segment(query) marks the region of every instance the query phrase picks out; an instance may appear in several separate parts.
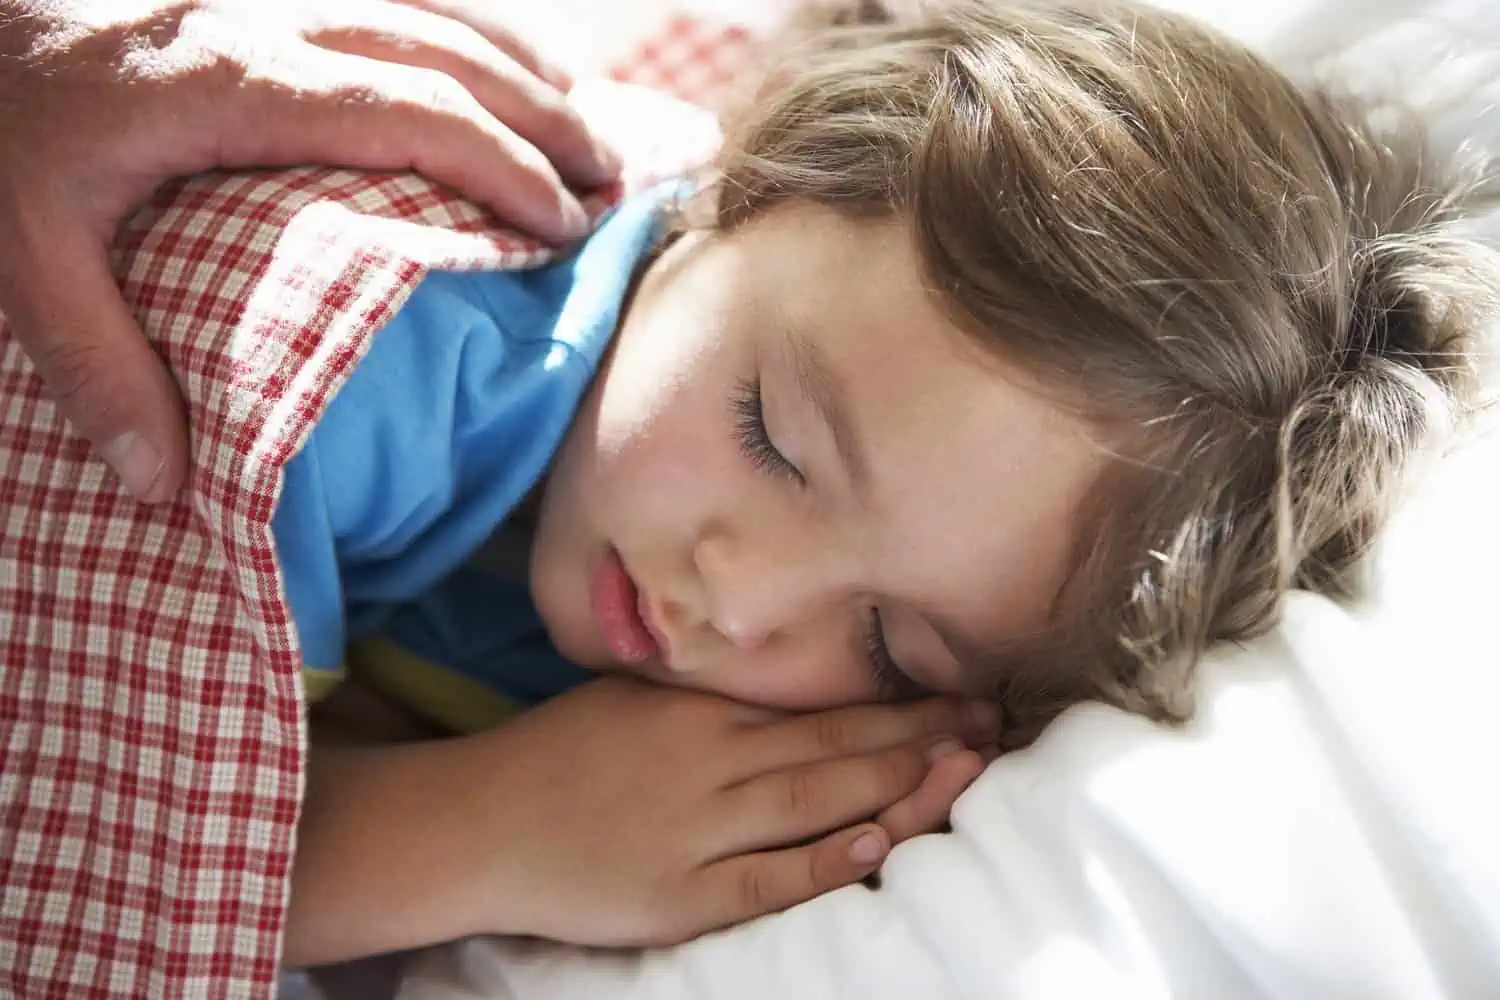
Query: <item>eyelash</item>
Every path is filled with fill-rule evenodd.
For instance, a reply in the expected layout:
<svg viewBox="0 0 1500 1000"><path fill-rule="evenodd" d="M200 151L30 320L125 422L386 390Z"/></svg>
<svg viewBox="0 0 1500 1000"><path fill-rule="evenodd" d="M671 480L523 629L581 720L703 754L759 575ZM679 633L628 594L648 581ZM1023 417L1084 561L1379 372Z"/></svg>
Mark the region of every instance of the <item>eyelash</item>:
<svg viewBox="0 0 1500 1000"><path fill-rule="evenodd" d="M760 378L741 379L735 390L731 403L735 418L736 432L742 452L758 469L788 479L801 488L807 484L805 478L799 469L779 451L771 440L765 422ZM923 690L896 665L887 645L878 609L872 607L866 612L863 633L863 637L871 672L883 698L896 701L913 699L924 694Z"/></svg>
<svg viewBox="0 0 1500 1000"><path fill-rule="evenodd" d="M788 479L800 488L806 485L805 478L799 469L779 451L771 440L765 422L760 378L741 379L735 390L731 403L735 418L736 430L741 450L752 463L765 472Z"/></svg>
<svg viewBox="0 0 1500 1000"><path fill-rule="evenodd" d="M872 672L882 697L894 701L910 700L924 695L924 690L896 665L887 645L878 609L871 607L866 613L863 637Z"/></svg>

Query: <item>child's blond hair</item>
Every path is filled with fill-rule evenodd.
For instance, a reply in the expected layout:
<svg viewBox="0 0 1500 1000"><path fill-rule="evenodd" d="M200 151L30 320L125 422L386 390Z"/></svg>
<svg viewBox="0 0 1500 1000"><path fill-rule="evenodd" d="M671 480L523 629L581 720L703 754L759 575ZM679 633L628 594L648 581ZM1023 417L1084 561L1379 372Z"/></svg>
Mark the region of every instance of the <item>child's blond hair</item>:
<svg viewBox="0 0 1500 1000"><path fill-rule="evenodd" d="M1416 448L1461 409L1471 389L1470 337L1492 303L1496 272L1484 249L1443 232L1472 186L1429 163L1409 118L1377 130L1354 106L1297 86L1247 49L1180 15L1116 3L1034 3L971 0L936 4L896 22L877 3L859 2L849 23L796 48L755 101L718 165L716 227L726 230L786 201L816 202L856 217L897 217L909 225L934 294L961 329L1090 417L1120 456L1083 513L1075 568L1046 635L996 654L995 682L1009 712L1008 745L1026 741L1067 703L1093 697L1160 719L1182 719L1190 709L1192 668L1210 641L1250 636L1269 627L1289 586L1341 592L1349 566L1369 546Z"/></svg>

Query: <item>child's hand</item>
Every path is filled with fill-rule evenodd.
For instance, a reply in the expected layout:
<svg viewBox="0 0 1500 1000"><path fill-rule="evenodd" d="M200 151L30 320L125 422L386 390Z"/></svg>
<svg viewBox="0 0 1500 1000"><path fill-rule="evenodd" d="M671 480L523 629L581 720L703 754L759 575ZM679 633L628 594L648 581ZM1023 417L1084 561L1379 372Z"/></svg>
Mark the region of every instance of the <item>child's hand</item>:
<svg viewBox="0 0 1500 1000"><path fill-rule="evenodd" d="M879 866L891 842L936 828L944 821L954 799L984 768L980 755L950 744L936 765L932 758L941 738L993 739L994 718L947 699L902 706L870 705L782 719L713 696L608 678L589 684L476 739L488 745L496 770L472 789L474 809L494 816L493 857L487 873L497 914L493 929L595 945L666 944L798 903L861 879ZM879 814L890 828L868 822Z"/></svg>
<svg viewBox="0 0 1500 1000"><path fill-rule="evenodd" d="M785 718L712 695L613 678L591 682L495 730L464 738L375 747L316 746L310 756L306 799L299 827L283 959L290 965L319 964L483 933L528 934L593 945L665 944L798 903L861 878L877 868L891 843L938 827L958 795L984 768L979 754L939 742L945 736L980 742L994 738L995 717L951 700L848 708ZM852 850L868 836L872 853Z"/></svg>

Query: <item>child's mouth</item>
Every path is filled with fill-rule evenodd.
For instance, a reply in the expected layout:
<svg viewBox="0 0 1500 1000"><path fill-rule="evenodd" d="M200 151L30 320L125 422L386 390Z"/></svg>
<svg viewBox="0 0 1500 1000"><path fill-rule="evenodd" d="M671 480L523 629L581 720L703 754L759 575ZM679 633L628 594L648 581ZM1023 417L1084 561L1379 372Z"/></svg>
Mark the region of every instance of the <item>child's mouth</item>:
<svg viewBox="0 0 1500 1000"><path fill-rule="evenodd" d="M640 594L616 550L611 546L596 567L590 580L590 598L593 611L606 644L613 655L626 665L640 664L661 654L661 650L639 609Z"/></svg>

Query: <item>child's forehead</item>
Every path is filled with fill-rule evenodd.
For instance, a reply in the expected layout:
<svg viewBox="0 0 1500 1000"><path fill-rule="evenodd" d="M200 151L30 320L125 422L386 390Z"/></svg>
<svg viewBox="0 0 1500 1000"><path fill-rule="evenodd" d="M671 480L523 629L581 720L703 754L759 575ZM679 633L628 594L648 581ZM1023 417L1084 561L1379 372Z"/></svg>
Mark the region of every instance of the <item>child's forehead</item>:
<svg viewBox="0 0 1500 1000"><path fill-rule="evenodd" d="M857 360L899 368L917 363L966 368L1017 390L1052 397L1054 388L1006 355L1005 331L973 329L953 303L953 282L934 272L919 252L909 221L898 214L854 215L816 204L792 202L764 212L724 236L742 243L747 270L758 278L753 305L767 312L767 324L782 339L799 338L819 350L837 355L841 364ZM800 344L784 345L794 357Z"/></svg>
<svg viewBox="0 0 1500 1000"><path fill-rule="evenodd" d="M861 439L871 454L872 479L889 482L923 480L933 495L1006 492L1012 474L1047 462L1045 450L1098 453L1091 424L1041 386L1039 380L956 322L920 261L907 227L898 219L864 220L815 206L793 208L767 219L754 250L766 259L755 265L770 288L764 302L772 317L759 335L792 386L809 398L836 397L850 438ZM1094 464L1090 457L1076 463L1083 477ZM1071 493L1076 476L1064 484Z"/></svg>

